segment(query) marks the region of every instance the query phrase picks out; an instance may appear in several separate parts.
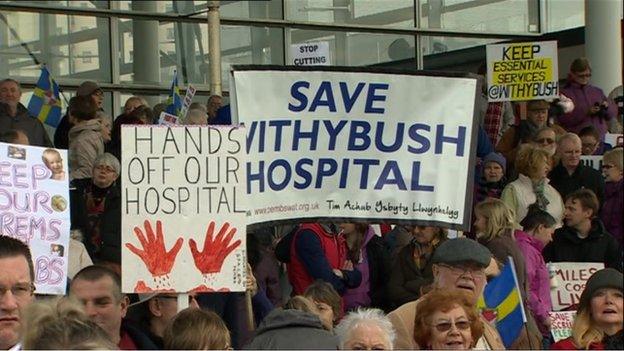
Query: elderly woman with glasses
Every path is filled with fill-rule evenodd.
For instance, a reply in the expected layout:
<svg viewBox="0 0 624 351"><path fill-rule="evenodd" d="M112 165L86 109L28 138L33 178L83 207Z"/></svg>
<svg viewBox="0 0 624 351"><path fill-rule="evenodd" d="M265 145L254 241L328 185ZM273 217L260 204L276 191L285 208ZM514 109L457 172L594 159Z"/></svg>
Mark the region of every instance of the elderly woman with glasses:
<svg viewBox="0 0 624 351"><path fill-rule="evenodd" d="M572 100L575 107L571 112L564 114L559 117L557 122L565 129L570 132L579 133L584 126L593 125L599 132L600 140L604 140L604 136L607 132L610 121L616 117L617 111L617 105L612 101L608 100L603 91L590 83L592 69L588 58L577 58L572 62L568 76L567 83L561 87L560 92Z"/></svg>
<svg viewBox="0 0 624 351"><path fill-rule="evenodd" d="M116 157L108 153L104 153L95 159L92 171L91 182L85 186L72 190L71 194L72 218L72 229L79 229L83 232L84 242L91 257L98 261L102 261L113 264L112 268L117 269L121 259L121 233L121 193L117 182L121 169L120 164Z"/></svg>
<svg viewBox="0 0 624 351"><path fill-rule="evenodd" d="M483 335L484 329L476 308L467 293L457 290L435 290L426 295L416 312L414 331L414 341L424 349L431 350L468 350L474 348L477 341Z"/></svg>

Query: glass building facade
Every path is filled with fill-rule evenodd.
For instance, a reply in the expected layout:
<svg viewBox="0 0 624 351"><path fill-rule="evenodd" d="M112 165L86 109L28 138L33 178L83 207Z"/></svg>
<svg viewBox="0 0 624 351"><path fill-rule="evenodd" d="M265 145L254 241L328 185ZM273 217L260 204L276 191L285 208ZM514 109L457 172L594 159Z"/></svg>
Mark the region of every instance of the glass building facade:
<svg viewBox="0 0 624 351"><path fill-rule="evenodd" d="M350 66L389 65L396 61L426 70L428 57L504 40L535 37L546 33L584 26L584 0L272 0L268 1L220 1L222 78L224 93L227 97L229 69L234 64L266 64L283 65L291 60L289 47L293 44L322 41L329 43L332 65ZM146 96L152 105L166 98L173 74L177 70L181 86L193 84L198 90L196 101L205 102L210 92L207 1L0 1L0 77L10 77L23 82L24 102L28 100L39 73L38 63L45 63L64 91L68 99L83 80L95 80L104 88L107 113L117 115L128 96L135 94Z"/></svg>

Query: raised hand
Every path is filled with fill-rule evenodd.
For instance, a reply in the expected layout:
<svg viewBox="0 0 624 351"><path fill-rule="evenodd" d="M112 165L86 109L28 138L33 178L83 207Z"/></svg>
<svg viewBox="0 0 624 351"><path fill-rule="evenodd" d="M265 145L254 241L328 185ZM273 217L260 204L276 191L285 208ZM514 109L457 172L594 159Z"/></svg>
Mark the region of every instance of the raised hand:
<svg viewBox="0 0 624 351"><path fill-rule="evenodd" d="M236 228L230 228L228 221L221 227L217 236L213 239L215 225L215 221L211 221L206 232L206 238L203 247L203 251L198 251L197 244L193 239L189 239L189 244L196 267L204 274L220 272L225 258L235 249L241 244L241 240L237 240L230 245L230 242L233 238L236 232Z"/></svg>
<svg viewBox="0 0 624 351"><path fill-rule="evenodd" d="M128 249L141 258L149 271L154 276L161 276L170 273L176 257L182 246L183 239L179 237L170 252L166 250L162 231L162 224L160 220L156 221L156 235L154 235L150 221L144 220L145 236L140 227L134 227L134 232L142 246L143 250L139 249L128 242L125 245Z"/></svg>

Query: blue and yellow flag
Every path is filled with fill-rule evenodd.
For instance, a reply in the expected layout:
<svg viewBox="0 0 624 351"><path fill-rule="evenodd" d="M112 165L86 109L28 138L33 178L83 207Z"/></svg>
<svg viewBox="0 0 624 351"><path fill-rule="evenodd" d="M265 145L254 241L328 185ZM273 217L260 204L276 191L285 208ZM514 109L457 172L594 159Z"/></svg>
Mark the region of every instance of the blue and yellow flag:
<svg viewBox="0 0 624 351"><path fill-rule="evenodd" d="M52 79L49 72L45 66L42 66L41 70L41 74L28 105L28 110L30 115L37 118L42 122L56 128L59 124L62 116L62 103L60 97L60 92L59 87L56 82Z"/></svg>
<svg viewBox="0 0 624 351"><path fill-rule="evenodd" d="M483 316L490 322L494 323L504 343L506 348L510 348L512 344L519 336L526 322L526 318L519 286L514 267L512 258L509 256L509 260L503 269L500 275L488 282L484 290L483 296L478 300L478 307L482 312Z"/></svg>
<svg viewBox="0 0 624 351"><path fill-rule="evenodd" d="M165 111L167 113L180 117L179 115L183 106L182 102L182 98L180 95L180 89L178 85L178 80L177 71L176 71L172 82L170 94L167 101L167 105Z"/></svg>

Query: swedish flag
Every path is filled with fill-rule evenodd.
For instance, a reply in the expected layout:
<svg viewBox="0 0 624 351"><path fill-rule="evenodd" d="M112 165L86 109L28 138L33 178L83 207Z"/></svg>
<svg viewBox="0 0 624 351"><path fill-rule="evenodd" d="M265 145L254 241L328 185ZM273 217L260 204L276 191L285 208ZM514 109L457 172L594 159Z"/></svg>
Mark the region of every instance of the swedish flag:
<svg viewBox="0 0 624 351"><path fill-rule="evenodd" d="M178 85L178 80L177 71L176 71L172 82L171 89L169 97L167 101L167 105L165 111L170 114L180 117L179 115L182 108L182 99L180 95L180 89Z"/></svg>
<svg viewBox="0 0 624 351"><path fill-rule="evenodd" d="M29 114L37 118L42 122L47 124L53 127L57 127L60 122L62 115L62 104L59 93L60 92L59 87L51 77L49 72L45 66L42 66L41 70L41 74L28 105Z"/></svg>
<svg viewBox="0 0 624 351"><path fill-rule="evenodd" d="M491 321L495 321L496 327L504 343L507 348L511 347L512 343L518 338L527 319L524 310L518 282L515 271L512 258L509 256L509 260L503 269L500 275L488 282L484 290L483 296L478 300L478 307L482 312L485 318Z"/></svg>

